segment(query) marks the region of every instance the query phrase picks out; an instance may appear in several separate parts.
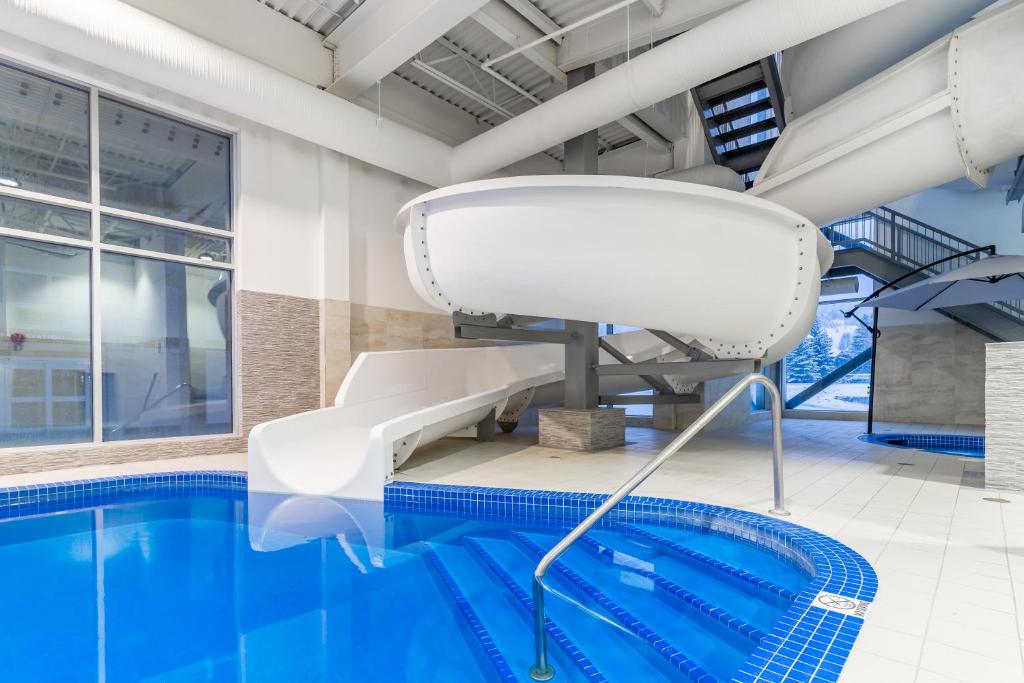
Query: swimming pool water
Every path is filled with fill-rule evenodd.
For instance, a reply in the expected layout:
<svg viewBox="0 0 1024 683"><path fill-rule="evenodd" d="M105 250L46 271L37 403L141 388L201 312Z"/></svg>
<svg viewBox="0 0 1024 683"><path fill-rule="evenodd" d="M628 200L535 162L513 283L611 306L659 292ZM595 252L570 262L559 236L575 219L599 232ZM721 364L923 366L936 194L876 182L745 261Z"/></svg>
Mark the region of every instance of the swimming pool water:
<svg viewBox="0 0 1024 683"><path fill-rule="evenodd" d="M969 457L983 458L985 453L985 437L976 435L939 434L919 433L877 433L861 435L860 439L872 443L889 446L922 450L928 452Z"/></svg>
<svg viewBox="0 0 1024 683"><path fill-rule="evenodd" d="M4 586L5 637L0 640L5 676L30 681L460 681L527 680L533 645L528 609L530 577L538 555L565 533L561 526L501 523L494 520L388 511L380 504L350 501L297 500L240 492L116 501L97 507L0 522L0 578ZM729 679L790 606L809 580L806 571L770 551L714 533L641 525L622 525L590 534L549 573L549 642L558 680L665 681L698 678ZM767 588L738 577L738 571L766 580ZM712 557L734 571L708 563Z"/></svg>

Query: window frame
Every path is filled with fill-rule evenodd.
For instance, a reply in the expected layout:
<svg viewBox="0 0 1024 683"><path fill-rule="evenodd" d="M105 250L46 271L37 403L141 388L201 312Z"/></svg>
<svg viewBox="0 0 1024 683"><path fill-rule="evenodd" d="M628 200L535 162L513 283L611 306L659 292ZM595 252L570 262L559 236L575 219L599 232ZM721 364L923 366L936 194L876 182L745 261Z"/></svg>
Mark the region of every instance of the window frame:
<svg viewBox="0 0 1024 683"><path fill-rule="evenodd" d="M236 438L241 436L241 373L238 311L239 197L239 128L194 112L108 85L82 81L0 54L0 64L8 68L51 80L67 87L86 91L89 103L89 201L76 200L14 187L0 186L0 195L84 211L90 213L90 239L82 239L0 226L0 236L88 249L90 258L90 359L92 427L92 440L79 442L0 447L0 452L15 450L49 450L59 448L103 445L125 447L132 444L202 439ZM231 393L231 430L225 433L104 441L102 335L101 303L99 296L102 281L101 256L104 252L184 264L228 272L230 276L231 338L228 350L228 368ZM102 96L227 138L228 224L224 230L101 205L100 176L99 104ZM102 239L102 215L126 219L229 240L229 258L226 263L104 243Z"/></svg>

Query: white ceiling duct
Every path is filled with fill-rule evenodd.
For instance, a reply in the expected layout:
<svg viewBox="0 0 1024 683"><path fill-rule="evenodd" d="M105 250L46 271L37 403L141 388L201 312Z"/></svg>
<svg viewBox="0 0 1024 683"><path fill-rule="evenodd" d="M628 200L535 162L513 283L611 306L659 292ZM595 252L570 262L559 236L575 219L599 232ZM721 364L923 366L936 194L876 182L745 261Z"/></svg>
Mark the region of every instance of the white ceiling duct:
<svg viewBox="0 0 1024 683"><path fill-rule="evenodd" d="M1024 153L1024 68L1024 0L1017 0L987 12L900 63L788 124L766 160L751 192L799 212L820 224L965 177L984 187L991 167Z"/></svg>
<svg viewBox="0 0 1024 683"><path fill-rule="evenodd" d="M451 146L397 123L378 119L374 113L221 46L117 0L0 0L0 28L11 34L192 99L417 180L439 187L449 182Z"/></svg>
<svg viewBox="0 0 1024 683"><path fill-rule="evenodd" d="M452 178L457 182L478 177L656 103L730 71L896 4L902 0L844 0L840 2L794 2L790 0L748 0L679 36L624 63L579 86L457 146L452 157Z"/></svg>
<svg viewBox="0 0 1024 683"><path fill-rule="evenodd" d="M786 119L790 120L806 113L845 92L913 54L952 31L990 4L994 0L906 0L900 4L786 50L781 63L781 76L785 100Z"/></svg>

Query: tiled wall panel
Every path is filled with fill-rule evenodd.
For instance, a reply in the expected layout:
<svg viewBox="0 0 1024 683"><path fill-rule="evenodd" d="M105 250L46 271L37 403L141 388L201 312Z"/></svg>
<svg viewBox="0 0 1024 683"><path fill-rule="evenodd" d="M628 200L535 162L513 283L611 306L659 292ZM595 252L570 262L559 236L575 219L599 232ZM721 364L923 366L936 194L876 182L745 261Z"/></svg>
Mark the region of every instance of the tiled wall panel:
<svg viewBox="0 0 1024 683"><path fill-rule="evenodd" d="M985 382L986 404L985 439L985 487L1009 490L1024 491L1024 342L988 343Z"/></svg>

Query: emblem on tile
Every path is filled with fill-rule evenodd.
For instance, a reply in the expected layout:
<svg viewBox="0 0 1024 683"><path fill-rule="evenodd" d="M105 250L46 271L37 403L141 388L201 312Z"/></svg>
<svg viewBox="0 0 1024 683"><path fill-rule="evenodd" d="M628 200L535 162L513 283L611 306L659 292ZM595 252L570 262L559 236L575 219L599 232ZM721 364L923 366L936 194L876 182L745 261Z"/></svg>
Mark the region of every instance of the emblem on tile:
<svg viewBox="0 0 1024 683"><path fill-rule="evenodd" d="M813 605L826 610L860 618L865 618L871 603L867 601L861 601L834 594L822 592L817 595L813 601Z"/></svg>

